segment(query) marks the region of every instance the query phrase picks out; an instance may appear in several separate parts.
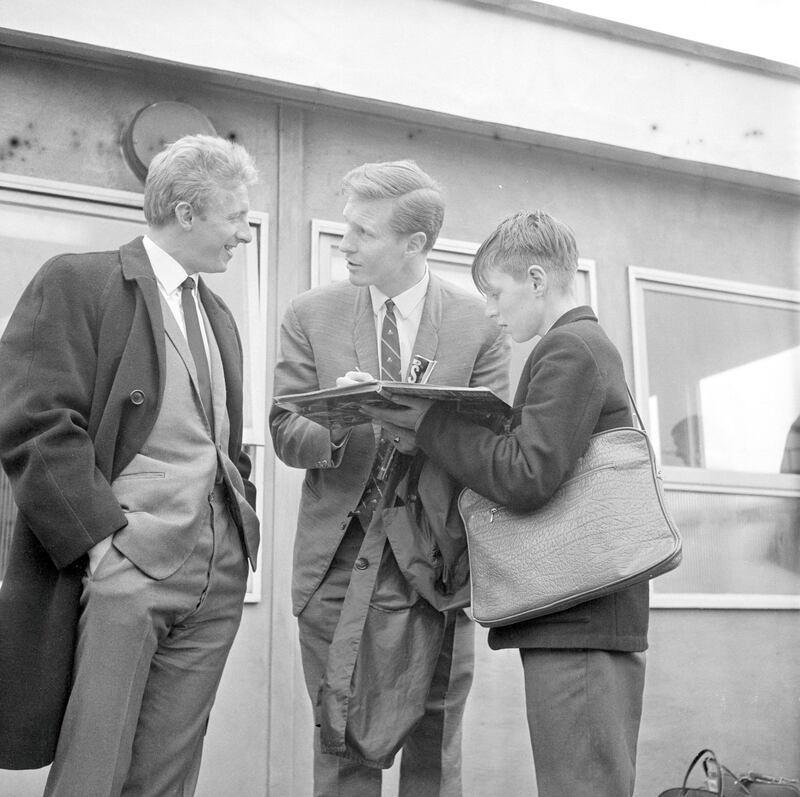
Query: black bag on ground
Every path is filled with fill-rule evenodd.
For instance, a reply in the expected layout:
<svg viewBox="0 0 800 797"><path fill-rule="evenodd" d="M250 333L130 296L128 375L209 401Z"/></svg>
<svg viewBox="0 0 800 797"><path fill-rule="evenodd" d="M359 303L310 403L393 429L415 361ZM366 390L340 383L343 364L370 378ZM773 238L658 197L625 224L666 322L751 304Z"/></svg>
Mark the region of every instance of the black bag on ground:
<svg viewBox="0 0 800 797"><path fill-rule="evenodd" d="M689 766L684 777L682 787L670 788L660 793L658 797L800 797L800 782L792 779L766 776L754 772L750 772L737 776L729 769L720 763L713 751L704 748L695 757ZM698 787L687 787L693 769L701 762L705 777L705 785Z"/></svg>

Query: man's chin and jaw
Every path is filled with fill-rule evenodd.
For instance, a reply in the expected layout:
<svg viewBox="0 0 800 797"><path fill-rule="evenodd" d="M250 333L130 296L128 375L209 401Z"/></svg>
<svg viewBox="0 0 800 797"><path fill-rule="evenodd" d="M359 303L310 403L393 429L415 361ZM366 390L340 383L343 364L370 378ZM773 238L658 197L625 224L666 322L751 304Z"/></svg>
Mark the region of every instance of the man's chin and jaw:
<svg viewBox="0 0 800 797"><path fill-rule="evenodd" d="M223 246L215 258L209 258L207 264L208 267L201 269L204 273L226 273L232 260L235 255L235 252L238 242L233 244Z"/></svg>
<svg viewBox="0 0 800 797"><path fill-rule="evenodd" d="M242 186L232 190L220 190L213 197L207 209L193 218L191 229L187 231L186 263L183 264L189 273L222 273L226 272L239 244L248 242L251 237L247 223L247 214L249 210L248 193L246 187Z"/></svg>
<svg viewBox="0 0 800 797"><path fill-rule="evenodd" d="M371 270L360 265L348 262L347 261L348 277L352 285L362 287L374 284L375 278Z"/></svg>
<svg viewBox="0 0 800 797"><path fill-rule="evenodd" d="M351 284L358 287L374 286L389 297L395 296L414 285L424 273L424 266L420 275L416 272L420 269L402 257L388 261L368 265L358 264L347 260L348 276Z"/></svg>

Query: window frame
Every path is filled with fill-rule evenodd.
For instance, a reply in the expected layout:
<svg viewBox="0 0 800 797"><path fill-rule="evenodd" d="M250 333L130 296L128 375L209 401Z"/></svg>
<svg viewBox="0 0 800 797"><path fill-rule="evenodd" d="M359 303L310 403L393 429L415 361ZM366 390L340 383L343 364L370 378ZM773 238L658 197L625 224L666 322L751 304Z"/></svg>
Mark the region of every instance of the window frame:
<svg viewBox="0 0 800 797"><path fill-rule="evenodd" d="M659 427L652 417L649 402L649 365L647 359L645 304L645 291L649 290L687 297L711 297L718 301L730 301L768 308L791 309L800 314L800 291L783 288L635 266L628 266L628 281L631 318L634 390L638 406L648 430ZM729 471L693 467L661 466L659 446L654 444L665 492L707 493L749 496L781 497L797 499L800 507L800 475ZM659 592L657 579L651 582L651 605L655 608L774 609L800 609L800 595L747 593Z"/></svg>

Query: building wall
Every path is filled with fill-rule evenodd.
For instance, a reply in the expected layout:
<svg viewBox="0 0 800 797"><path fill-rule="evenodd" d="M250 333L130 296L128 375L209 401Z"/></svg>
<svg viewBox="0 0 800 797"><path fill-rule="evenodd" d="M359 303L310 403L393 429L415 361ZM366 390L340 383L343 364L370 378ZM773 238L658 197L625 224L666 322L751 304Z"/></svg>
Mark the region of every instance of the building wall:
<svg viewBox="0 0 800 797"><path fill-rule="evenodd" d="M635 265L785 287L798 287L797 229L800 216L797 200L786 195L504 139L487 129L485 135L381 115L382 107L359 113L319 104L304 104L225 84L225 79L174 67L157 69L131 58L127 64L92 63L0 47L0 172L133 191L142 189L123 161L119 144L121 132L140 107L159 100L188 101L208 116L222 135L233 135L253 153L263 178L252 194L252 208L269 212L268 331L264 349L268 375L274 366L278 322L289 299L310 284L310 219L341 219L340 176L363 161L411 157L443 183L449 197L443 237L479 242L505 213L538 206L571 223L584 255L597 261L600 321L621 350L629 374L632 363L626 268ZM694 751L711 745L731 766L800 775L800 669L792 652L800 648L797 612L668 610L654 610L637 794L646 797L678 782ZM292 539L300 474L275 462L270 451L262 487L265 497L262 601L247 605L211 720L198 796L301 797L310 793L310 712L299 672L295 625L288 602ZM465 796L535 793L521 697L521 676L514 652L489 652L479 629L477 677L465 724ZM42 773L0 773L0 793L24 797L39 793Z"/></svg>
<svg viewBox="0 0 800 797"><path fill-rule="evenodd" d="M11 31L76 42L85 47L140 54L155 61L181 63L301 88L310 96L334 92L346 103L358 98L442 115L450 121L524 130L533 138L560 137L565 146L675 162L704 174L730 170L762 182L797 182L800 177L800 143L786 119L796 117L800 107L799 69L598 19L528 0L371 0L367 15L360 0L325 3L313 0L237 0L229 6L208 6L202 14L187 13L186 4L139 0L134 13L122 3L106 0L86 0L66 7L47 0L0 0L0 25ZM739 0L738 6L756 5L752 0Z"/></svg>

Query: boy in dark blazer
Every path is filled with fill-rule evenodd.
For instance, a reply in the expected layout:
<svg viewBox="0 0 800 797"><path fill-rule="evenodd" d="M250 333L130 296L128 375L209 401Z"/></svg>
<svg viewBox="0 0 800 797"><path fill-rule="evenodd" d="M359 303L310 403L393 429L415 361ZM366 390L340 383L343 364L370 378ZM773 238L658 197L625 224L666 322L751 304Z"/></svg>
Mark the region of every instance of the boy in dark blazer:
<svg viewBox="0 0 800 797"><path fill-rule="evenodd" d="M574 294L579 252L571 229L547 214L519 212L503 221L478 250L473 263L473 280L486 297L486 311L517 343L541 336L523 369L514 400L516 424L509 434L497 434L427 402L410 399L407 410L372 411L399 440L400 451L416 446L460 482L499 503L521 510L543 506L566 478L588 446L590 435L632 423L621 357L589 307L578 305ZM634 787L636 752L643 693L648 623L648 584L642 583L554 614L491 630L488 640L492 648L520 648L525 678L527 714L540 797L631 797Z"/></svg>

